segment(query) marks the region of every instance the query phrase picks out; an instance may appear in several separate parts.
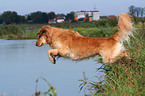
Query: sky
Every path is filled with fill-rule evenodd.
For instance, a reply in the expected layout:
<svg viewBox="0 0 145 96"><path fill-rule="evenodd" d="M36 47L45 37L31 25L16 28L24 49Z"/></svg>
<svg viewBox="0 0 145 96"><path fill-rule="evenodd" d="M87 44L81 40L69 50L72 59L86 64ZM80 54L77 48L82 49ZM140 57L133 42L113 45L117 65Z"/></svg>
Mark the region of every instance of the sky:
<svg viewBox="0 0 145 96"><path fill-rule="evenodd" d="M66 14L71 12L72 11L81 11L81 10L85 11L89 11L94 10L94 8L100 12L100 16L109 15L115 15L117 16L122 13L128 13L128 8L132 5L137 7L141 7L144 8L145 6L145 0L0 0L0 14L1 14L6 11L14 11L18 13L18 15L24 15L29 14L33 12L39 11L46 12L48 13L52 11L56 13L57 14L62 14L60 13Z"/></svg>

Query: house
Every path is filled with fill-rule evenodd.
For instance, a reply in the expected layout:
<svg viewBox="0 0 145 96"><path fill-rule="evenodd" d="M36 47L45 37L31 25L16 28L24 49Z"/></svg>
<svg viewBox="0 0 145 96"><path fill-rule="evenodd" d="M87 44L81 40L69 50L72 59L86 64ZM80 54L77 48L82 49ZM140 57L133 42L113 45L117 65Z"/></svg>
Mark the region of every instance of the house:
<svg viewBox="0 0 145 96"><path fill-rule="evenodd" d="M65 17L57 17L54 19L57 23L61 23L65 21Z"/></svg>
<svg viewBox="0 0 145 96"><path fill-rule="evenodd" d="M108 16L100 16L100 20L102 20L108 18Z"/></svg>
<svg viewBox="0 0 145 96"><path fill-rule="evenodd" d="M116 18L116 16L114 15L111 15L107 16L100 16L100 20L101 20L109 18Z"/></svg>
<svg viewBox="0 0 145 96"><path fill-rule="evenodd" d="M108 18L116 18L116 16L114 15L109 15Z"/></svg>
<svg viewBox="0 0 145 96"><path fill-rule="evenodd" d="M88 17L92 18L93 21L96 21L100 19L99 13L100 15L99 11L78 11L76 12L75 13L75 17L79 18L77 19Z"/></svg>
<svg viewBox="0 0 145 96"><path fill-rule="evenodd" d="M51 19L47 22L50 24L55 24L56 22L56 20L51 20Z"/></svg>
<svg viewBox="0 0 145 96"><path fill-rule="evenodd" d="M51 19L47 22L50 24L58 23L61 23L65 21L65 17L55 17L57 18Z"/></svg>

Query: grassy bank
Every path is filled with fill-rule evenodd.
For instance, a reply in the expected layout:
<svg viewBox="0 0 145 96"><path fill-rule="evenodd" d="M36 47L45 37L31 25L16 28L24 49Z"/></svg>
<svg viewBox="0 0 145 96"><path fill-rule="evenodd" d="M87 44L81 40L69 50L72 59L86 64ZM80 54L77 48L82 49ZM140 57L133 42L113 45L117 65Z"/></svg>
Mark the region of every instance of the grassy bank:
<svg viewBox="0 0 145 96"><path fill-rule="evenodd" d="M13 24L15 25L0 25L0 38L11 40L12 39L37 39L37 33L38 33L40 29L43 25L17 25ZM113 34L117 31L117 28L115 27L92 27L88 28L82 27L74 27L72 28L72 27L68 29L71 29L77 31L82 35L84 36L95 37L107 37ZM54 26L53 24L52 26Z"/></svg>
<svg viewBox="0 0 145 96"><path fill-rule="evenodd" d="M14 24L10 25L0 25L0 38L11 40L12 39L36 39L37 38L37 34L39 30L42 26L43 25L23 25L25 24L19 25Z"/></svg>
<svg viewBox="0 0 145 96"><path fill-rule="evenodd" d="M129 46L127 43L125 45L129 51L131 59L132 60L130 60L123 58L115 63L113 64L105 64L97 70L99 71L103 71L105 74L101 77L96 75L96 78L101 80L100 81L100 82L91 81L91 80L88 81L85 76L83 83L81 87L86 87L90 92L90 96L97 96L95 95L104 96L144 96L145 94L145 55L145 30L141 29L138 29L134 36L135 36L135 38L131 38Z"/></svg>

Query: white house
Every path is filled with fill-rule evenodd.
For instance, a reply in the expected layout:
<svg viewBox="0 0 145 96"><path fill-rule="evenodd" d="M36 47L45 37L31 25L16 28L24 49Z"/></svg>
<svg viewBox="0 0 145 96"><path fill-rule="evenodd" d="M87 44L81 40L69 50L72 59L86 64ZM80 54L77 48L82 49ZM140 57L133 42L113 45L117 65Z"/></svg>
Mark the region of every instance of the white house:
<svg viewBox="0 0 145 96"><path fill-rule="evenodd" d="M82 18L83 18L87 15L92 18L93 21L96 21L100 19L100 15L99 11L79 11L75 12L75 17Z"/></svg>
<svg viewBox="0 0 145 96"><path fill-rule="evenodd" d="M56 17L55 19L57 23L65 22L64 21L65 17Z"/></svg>

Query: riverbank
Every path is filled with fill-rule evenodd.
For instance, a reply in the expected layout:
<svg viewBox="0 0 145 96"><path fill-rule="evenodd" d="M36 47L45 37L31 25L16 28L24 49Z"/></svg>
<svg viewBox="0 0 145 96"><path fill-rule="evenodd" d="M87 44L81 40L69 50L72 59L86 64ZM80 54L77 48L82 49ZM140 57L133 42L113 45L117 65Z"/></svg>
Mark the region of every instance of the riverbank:
<svg viewBox="0 0 145 96"><path fill-rule="evenodd" d="M11 25L0 25L0 38L9 40L13 40L20 39L18 40L25 39L37 39L37 33L38 33L40 29L43 25L27 25L21 24L23 25L17 25L13 24ZM80 27L76 27L72 26L74 27L68 27L68 29L72 29L73 30L78 31L81 35L89 37L107 37L113 34L117 31L117 28L115 27L109 27L111 26L105 27L86 27L82 26ZM62 26L62 28L63 28L67 29L67 28ZM58 26L57 24L56 28ZM56 25L51 25L54 26Z"/></svg>
<svg viewBox="0 0 145 96"><path fill-rule="evenodd" d="M24 39L36 39L37 38L37 34L42 25L38 24L34 24L36 25L32 24L28 25L24 24L20 25L12 24L10 25L0 25L0 38L3 39L12 40L21 39L19 40Z"/></svg>

